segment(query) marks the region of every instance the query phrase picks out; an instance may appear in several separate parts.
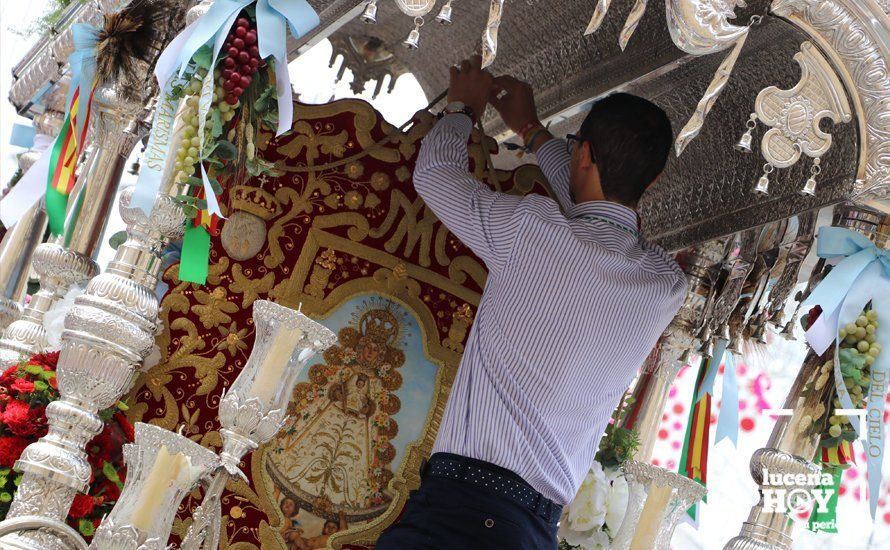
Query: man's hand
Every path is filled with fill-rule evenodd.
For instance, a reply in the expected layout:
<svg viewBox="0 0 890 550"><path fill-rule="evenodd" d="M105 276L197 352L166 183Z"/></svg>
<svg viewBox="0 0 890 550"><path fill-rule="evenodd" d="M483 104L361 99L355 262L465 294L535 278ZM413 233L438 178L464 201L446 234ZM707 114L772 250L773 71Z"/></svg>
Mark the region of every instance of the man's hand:
<svg viewBox="0 0 890 550"><path fill-rule="evenodd" d="M491 103L500 114L505 124L512 130L518 134L533 125L541 125L538 119L533 90L530 85L511 76L501 76L494 79L492 89Z"/></svg>
<svg viewBox="0 0 890 550"><path fill-rule="evenodd" d="M477 55L469 59L462 61L459 67L450 67L450 84L448 94L448 102L462 102L470 108L478 119L482 117L492 90L493 76L487 71L481 69L482 57Z"/></svg>

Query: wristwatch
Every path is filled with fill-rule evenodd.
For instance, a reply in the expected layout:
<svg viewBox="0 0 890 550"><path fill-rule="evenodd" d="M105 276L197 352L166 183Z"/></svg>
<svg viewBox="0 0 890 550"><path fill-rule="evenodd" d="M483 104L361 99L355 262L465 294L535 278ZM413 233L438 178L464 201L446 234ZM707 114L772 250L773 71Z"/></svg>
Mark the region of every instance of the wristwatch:
<svg viewBox="0 0 890 550"><path fill-rule="evenodd" d="M476 119L476 115L472 109L464 103L459 101L455 101L448 104L443 110L443 114L464 114L470 117L475 124Z"/></svg>

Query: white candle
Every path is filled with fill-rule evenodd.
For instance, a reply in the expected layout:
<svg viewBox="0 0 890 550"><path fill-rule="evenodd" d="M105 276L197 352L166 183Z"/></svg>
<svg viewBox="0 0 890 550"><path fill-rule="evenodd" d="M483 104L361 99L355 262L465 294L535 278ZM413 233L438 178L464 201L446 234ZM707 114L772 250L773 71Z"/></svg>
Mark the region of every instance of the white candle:
<svg viewBox="0 0 890 550"><path fill-rule="evenodd" d="M281 327L277 332L262 364L258 367L254 382L250 390L250 394L259 399L261 403L271 403L281 386L281 380L296 346L297 341L302 337L302 331L298 328L292 328Z"/></svg>
<svg viewBox="0 0 890 550"><path fill-rule="evenodd" d="M630 550L650 550L655 547L656 538L661 526L662 521L673 491L672 487L661 487L653 484L649 489L645 504L639 519L634 537L630 546Z"/></svg>
<svg viewBox="0 0 890 550"><path fill-rule="evenodd" d="M135 528L143 532L150 532L154 522L161 513L161 507L165 505L165 497L172 484L178 484L180 478L188 475L191 469L191 464L189 458L182 454L171 454L165 444L158 451L151 470L134 505L134 511L130 519L130 524Z"/></svg>

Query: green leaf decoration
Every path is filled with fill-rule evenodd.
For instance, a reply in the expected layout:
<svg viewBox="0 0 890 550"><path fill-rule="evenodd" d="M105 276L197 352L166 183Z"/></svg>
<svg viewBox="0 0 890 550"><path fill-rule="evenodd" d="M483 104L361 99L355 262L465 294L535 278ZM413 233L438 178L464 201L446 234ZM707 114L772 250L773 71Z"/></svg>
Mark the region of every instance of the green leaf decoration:
<svg viewBox="0 0 890 550"><path fill-rule="evenodd" d="M200 177L191 176L187 179L186 184L193 187L202 188L203 186L203 181Z"/></svg>
<svg viewBox="0 0 890 550"><path fill-rule="evenodd" d="M234 144L225 140L218 140L213 152L217 157L223 160L233 160L237 155L237 150Z"/></svg>
<svg viewBox="0 0 890 550"><path fill-rule="evenodd" d="M219 195L223 193L223 191L222 187L216 179L208 177L208 181L211 187L215 194Z"/></svg>
<svg viewBox="0 0 890 550"><path fill-rule="evenodd" d="M1 493L0 494L0 502L6 503L11 502L12 498L12 494L11 494L7 492L3 492Z"/></svg>
<svg viewBox="0 0 890 550"><path fill-rule="evenodd" d="M43 381L39 380L35 381L34 380L34 384L35 390L40 391L44 391L48 389L49 387L47 383Z"/></svg>
<svg viewBox="0 0 890 550"><path fill-rule="evenodd" d="M218 109L214 109L210 114L211 130L211 135L213 139L219 138L223 132L223 128L220 111Z"/></svg>
<svg viewBox="0 0 890 550"><path fill-rule="evenodd" d="M273 105L277 105L277 97L275 85L268 85L262 92L257 99L254 105L255 110L260 113L264 113L272 108Z"/></svg>
<svg viewBox="0 0 890 550"><path fill-rule="evenodd" d="M32 375L39 376L43 372L45 372L43 368L37 365L28 364L25 365L23 370L27 373Z"/></svg>
<svg viewBox="0 0 890 550"><path fill-rule="evenodd" d="M124 411L128 411L130 407L129 407L125 401L121 400L116 405L119 410Z"/></svg>
<svg viewBox="0 0 890 550"><path fill-rule="evenodd" d="M11 471L11 469L6 467L2 467L4 468L0 468L0 475L5 476L7 476Z"/></svg>
<svg viewBox="0 0 890 550"><path fill-rule="evenodd" d="M88 537L92 536L95 532L95 528L91 520L85 518L81 518L78 523L78 530L83 536Z"/></svg>
<svg viewBox="0 0 890 550"><path fill-rule="evenodd" d="M109 462L105 461L102 467L102 471L106 478L116 484L120 484L121 481L119 476L113 465Z"/></svg>
<svg viewBox="0 0 890 550"><path fill-rule="evenodd" d="M203 68L209 70L212 62L213 54L211 47L208 45L204 45L193 55L192 60L197 67Z"/></svg>

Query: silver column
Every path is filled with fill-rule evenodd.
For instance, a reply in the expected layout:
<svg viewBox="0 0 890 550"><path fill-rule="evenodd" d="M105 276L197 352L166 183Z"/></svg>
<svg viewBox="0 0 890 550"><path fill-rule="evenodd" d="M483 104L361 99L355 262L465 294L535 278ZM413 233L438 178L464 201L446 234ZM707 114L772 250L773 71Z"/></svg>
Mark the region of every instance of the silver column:
<svg viewBox="0 0 890 550"><path fill-rule="evenodd" d="M128 238L120 247L104 273L93 278L66 317L57 372L61 399L50 404L46 412L50 427L47 435L25 449L15 467L24 474L8 515L10 519L22 516L40 516L64 523L75 494L88 488L91 470L84 447L89 440L100 432L103 424L97 413L114 404L129 387L140 363L150 352L158 326L158 302L155 292L161 265L161 253L169 242L182 236L184 229L184 216L180 205L169 195L160 195L149 217L129 204L133 191L128 190L121 196L121 214L127 225ZM58 548L58 539L48 532L33 532L4 538L0 546L35 549Z"/></svg>
<svg viewBox="0 0 890 550"><path fill-rule="evenodd" d="M58 298L64 296L72 285L88 281L100 271L93 258L101 245L100 239L105 228L127 157L138 139L136 118L142 111L143 106L124 100L113 86L104 86L95 93L96 123L93 133L95 144L79 178L80 196L72 199L67 223L68 231L61 239L38 246L34 254L33 266L40 280L40 288L19 318L7 327L0 342L0 367L5 368L26 356L43 351L46 346L46 334L43 324L44 316Z"/></svg>

